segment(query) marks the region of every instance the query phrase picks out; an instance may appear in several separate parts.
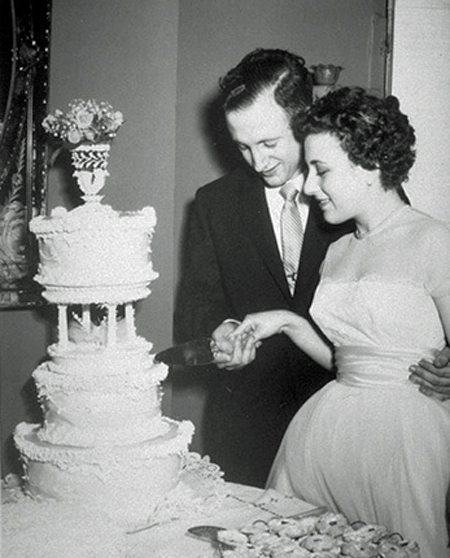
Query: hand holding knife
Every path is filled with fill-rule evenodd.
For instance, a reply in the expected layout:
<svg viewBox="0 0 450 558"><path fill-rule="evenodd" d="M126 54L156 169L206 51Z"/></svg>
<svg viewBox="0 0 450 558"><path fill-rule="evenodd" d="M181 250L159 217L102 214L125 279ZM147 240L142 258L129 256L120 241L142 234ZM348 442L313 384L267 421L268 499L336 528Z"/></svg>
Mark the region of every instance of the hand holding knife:
<svg viewBox="0 0 450 558"><path fill-rule="evenodd" d="M175 345L156 354L155 361L163 363L169 366L179 365L186 366L198 366L211 364L215 364L220 368L224 368L231 370L242 368L247 362L242 362L242 340L234 339L230 338L240 322L231 318L221 323L214 331L210 337L205 337L192 340L181 344Z"/></svg>

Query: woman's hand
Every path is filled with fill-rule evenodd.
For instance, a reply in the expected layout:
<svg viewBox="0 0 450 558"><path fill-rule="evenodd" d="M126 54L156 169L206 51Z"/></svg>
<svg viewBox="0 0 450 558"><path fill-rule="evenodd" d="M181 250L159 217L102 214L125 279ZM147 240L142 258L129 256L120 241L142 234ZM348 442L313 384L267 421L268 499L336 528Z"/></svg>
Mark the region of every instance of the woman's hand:
<svg viewBox="0 0 450 558"><path fill-rule="evenodd" d="M274 310L253 314L249 314L230 336L230 339L240 340L240 349L238 343L235 344L237 353L243 359L253 358L261 341L276 334L282 333L286 335L303 351L316 361L319 365L328 370L333 368L333 354L332 347L304 317L287 310Z"/></svg>
<svg viewBox="0 0 450 558"><path fill-rule="evenodd" d="M328 370L332 370L333 362L333 354L331 345L325 341L306 319L288 310L274 310L247 315L243 321L227 334L223 342L217 344L222 353L218 353L215 360L216 366L229 370L238 369L244 367L255 359L257 350L263 340L276 334L284 333L302 350L312 358L321 366ZM214 340L218 329L213 334Z"/></svg>

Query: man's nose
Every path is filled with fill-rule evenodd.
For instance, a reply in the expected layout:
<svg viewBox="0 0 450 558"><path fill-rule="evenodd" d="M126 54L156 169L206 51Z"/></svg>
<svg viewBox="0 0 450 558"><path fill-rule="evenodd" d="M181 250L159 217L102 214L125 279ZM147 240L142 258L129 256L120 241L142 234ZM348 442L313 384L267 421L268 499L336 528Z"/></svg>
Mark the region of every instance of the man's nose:
<svg viewBox="0 0 450 558"><path fill-rule="evenodd" d="M253 169L257 172L261 172L265 170L267 165L267 155L264 151L259 149L254 149L256 150L252 150L251 157L252 155L252 165Z"/></svg>

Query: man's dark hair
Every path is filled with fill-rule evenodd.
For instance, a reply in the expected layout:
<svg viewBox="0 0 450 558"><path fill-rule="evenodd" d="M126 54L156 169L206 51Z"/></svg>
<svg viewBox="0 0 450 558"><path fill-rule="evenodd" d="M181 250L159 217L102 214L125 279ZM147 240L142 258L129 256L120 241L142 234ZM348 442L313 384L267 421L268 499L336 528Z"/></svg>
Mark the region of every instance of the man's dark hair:
<svg viewBox="0 0 450 558"><path fill-rule="evenodd" d="M256 49L244 57L238 65L227 73L219 82L222 93L224 111L227 112L247 107L253 103L258 95L265 90L273 88L275 101L288 113L291 119L298 113L303 111L312 104L312 76L305 66L304 59L287 51L278 49Z"/></svg>

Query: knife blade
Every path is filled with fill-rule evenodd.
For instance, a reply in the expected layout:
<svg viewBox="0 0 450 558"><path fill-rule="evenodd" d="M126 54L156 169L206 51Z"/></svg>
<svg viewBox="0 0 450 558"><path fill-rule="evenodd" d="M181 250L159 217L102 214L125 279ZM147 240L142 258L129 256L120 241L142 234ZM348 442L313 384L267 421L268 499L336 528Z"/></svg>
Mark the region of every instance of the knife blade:
<svg viewBox="0 0 450 558"><path fill-rule="evenodd" d="M169 366L177 365L190 366L195 366L211 364L215 362L214 354L217 349L215 343L212 338L206 337L189 341L185 343L172 346L157 353L154 357L155 362L163 363Z"/></svg>

